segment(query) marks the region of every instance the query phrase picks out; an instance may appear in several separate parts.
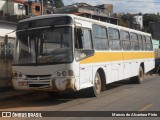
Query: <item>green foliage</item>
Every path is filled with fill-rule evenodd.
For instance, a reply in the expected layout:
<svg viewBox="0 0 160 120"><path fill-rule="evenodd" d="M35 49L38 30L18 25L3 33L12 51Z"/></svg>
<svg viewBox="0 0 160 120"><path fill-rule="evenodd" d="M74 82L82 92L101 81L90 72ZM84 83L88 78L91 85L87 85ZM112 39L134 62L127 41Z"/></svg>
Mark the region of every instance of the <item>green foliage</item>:
<svg viewBox="0 0 160 120"><path fill-rule="evenodd" d="M149 27L149 23L154 22L160 22L160 17L159 13L155 14L144 14L143 17L143 24L145 31L150 32Z"/></svg>
<svg viewBox="0 0 160 120"><path fill-rule="evenodd" d="M64 5L63 1L61 0L54 0L55 7L58 8L65 6Z"/></svg>
<svg viewBox="0 0 160 120"><path fill-rule="evenodd" d="M134 25L135 21L134 16L130 14L123 14L120 18L120 25L126 27L133 28L134 30Z"/></svg>

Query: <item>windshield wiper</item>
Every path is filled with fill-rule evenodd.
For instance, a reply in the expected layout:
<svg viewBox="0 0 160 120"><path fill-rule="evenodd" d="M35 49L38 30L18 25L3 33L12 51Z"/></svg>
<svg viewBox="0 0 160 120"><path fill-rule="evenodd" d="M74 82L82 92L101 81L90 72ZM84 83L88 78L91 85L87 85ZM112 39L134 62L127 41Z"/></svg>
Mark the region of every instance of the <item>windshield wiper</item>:
<svg viewBox="0 0 160 120"><path fill-rule="evenodd" d="M55 27L54 25L52 26L50 26L51 31L52 33Z"/></svg>

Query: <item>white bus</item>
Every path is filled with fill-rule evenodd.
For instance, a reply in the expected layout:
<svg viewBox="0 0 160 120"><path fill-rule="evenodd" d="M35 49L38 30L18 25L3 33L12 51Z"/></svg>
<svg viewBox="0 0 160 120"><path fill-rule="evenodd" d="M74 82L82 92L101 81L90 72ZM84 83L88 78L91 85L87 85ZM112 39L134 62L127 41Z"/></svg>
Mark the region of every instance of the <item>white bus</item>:
<svg viewBox="0 0 160 120"><path fill-rule="evenodd" d="M101 91L105 90L107 84L124 79L129 78L134 82L138 83L142 83L145 73L153 69L155 65L154 59L154 55L151 38L150 34L115 25L104 22L82 17L69 14L54 14L52 15L46 15L42 16L34 17L20 21L17 28L16 35L17 40L16 43L16 51L14 59L14 63L12 68L13 72L13 85L15 89L20 90L39 90L48 91L48 93L56 94L60 92L68 90L72 90L77 91L82 89L89 88L88 94L95 96L99 95Z"/></svg>

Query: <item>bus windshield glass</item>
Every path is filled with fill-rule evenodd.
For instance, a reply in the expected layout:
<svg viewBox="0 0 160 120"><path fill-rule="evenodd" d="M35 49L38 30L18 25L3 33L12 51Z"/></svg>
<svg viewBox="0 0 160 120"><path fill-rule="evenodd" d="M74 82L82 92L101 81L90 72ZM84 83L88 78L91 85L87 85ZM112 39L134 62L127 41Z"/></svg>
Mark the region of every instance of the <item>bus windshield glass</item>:
<svg viewBox="0 0 160 120"><path fill-rule="evenodd" d="M68 63L72 62L73 57L72 56L72 48L71 31L71 27L52 27L54 26L51 27L27 30L17 32L17 48L18 48L16 53L15 64L55 64Z"/></svg>

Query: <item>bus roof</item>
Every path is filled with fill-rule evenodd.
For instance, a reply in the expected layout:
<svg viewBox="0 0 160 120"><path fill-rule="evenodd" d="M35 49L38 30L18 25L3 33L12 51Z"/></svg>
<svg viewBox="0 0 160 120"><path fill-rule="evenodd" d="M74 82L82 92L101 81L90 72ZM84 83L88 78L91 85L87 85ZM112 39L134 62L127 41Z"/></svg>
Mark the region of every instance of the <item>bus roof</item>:
<svg viewBox="0 0 160 120"><path fill-rule="evenodd" d="M98 24L104 26L105 25L106 26L115 28L128 31L137 33L141 34L145 34L146 35L151 36L151 34L137 30L132 29L130 28L124 27L117 25L116 25L109 23L105 22L92 19L79 16L71 14L50 14L48 15L43 15L29 18L19 21L20 22L25 22L35 20L43 19L47 18L60 17L65 16L69 16L74 19L78 19L94 23L94 24Z"/></svg>

